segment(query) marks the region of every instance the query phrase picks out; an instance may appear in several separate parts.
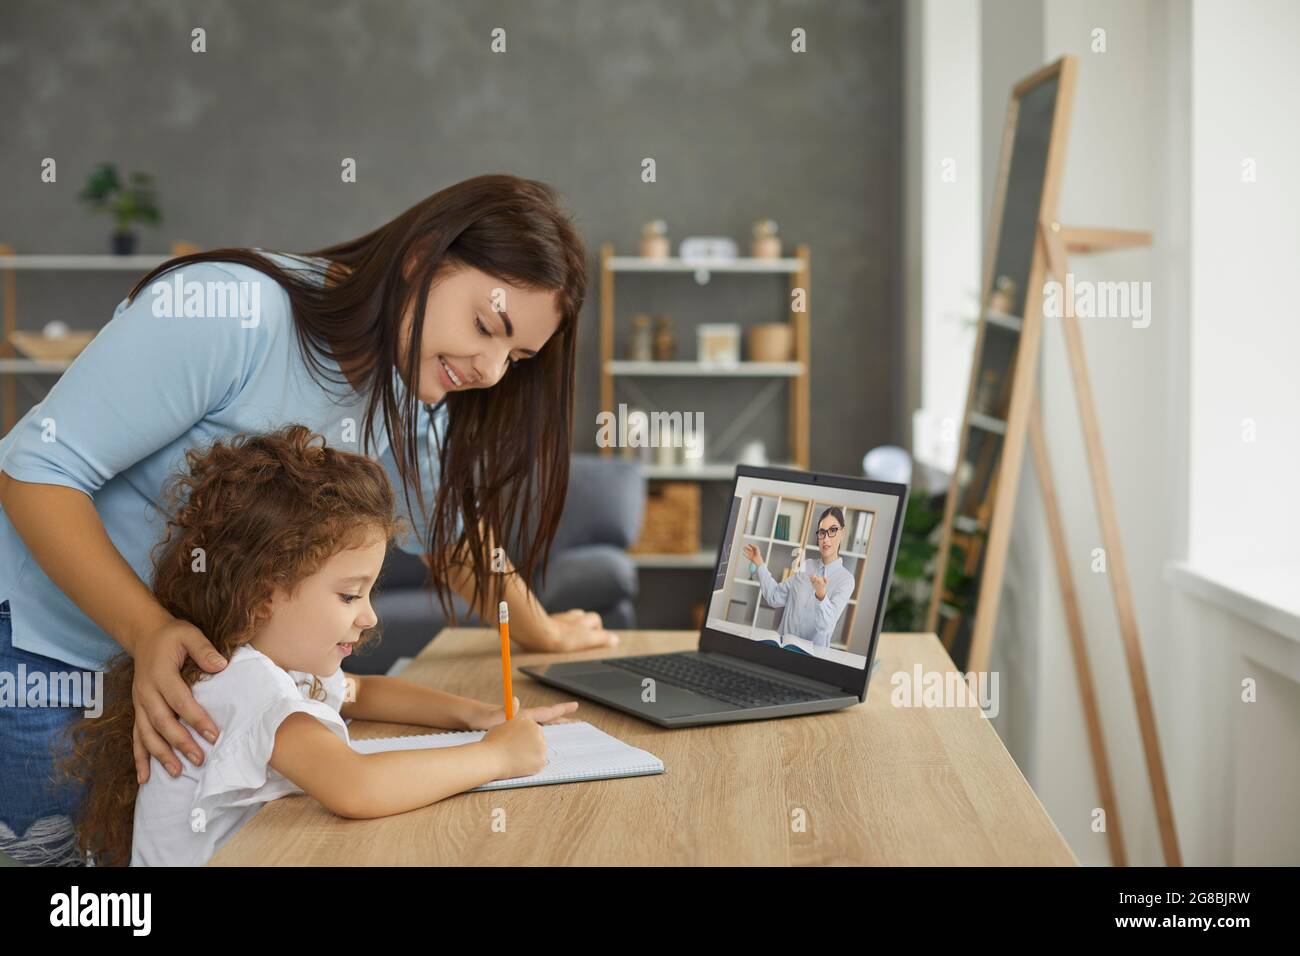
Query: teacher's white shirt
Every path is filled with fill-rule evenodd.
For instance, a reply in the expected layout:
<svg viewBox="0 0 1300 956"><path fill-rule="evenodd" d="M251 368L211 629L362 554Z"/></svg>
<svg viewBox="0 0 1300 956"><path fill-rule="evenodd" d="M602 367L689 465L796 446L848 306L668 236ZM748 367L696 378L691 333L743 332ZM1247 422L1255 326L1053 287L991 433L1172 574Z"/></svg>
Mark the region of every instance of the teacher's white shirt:
<svg viewBox="0 0 1300 956"><path fill-rule="evenodd" d="M812 641L816 647L828 647L839 617L853 594L854 577L844 566L840 557L826 565L818 558L804 560L802 572L792 575L783 582L777 582L764 564L759 564L758 575L763 598L771 607L786 607L781 626L781 632ZM826 579L825 599L818 599L809 576L814 574Z"/></svg>

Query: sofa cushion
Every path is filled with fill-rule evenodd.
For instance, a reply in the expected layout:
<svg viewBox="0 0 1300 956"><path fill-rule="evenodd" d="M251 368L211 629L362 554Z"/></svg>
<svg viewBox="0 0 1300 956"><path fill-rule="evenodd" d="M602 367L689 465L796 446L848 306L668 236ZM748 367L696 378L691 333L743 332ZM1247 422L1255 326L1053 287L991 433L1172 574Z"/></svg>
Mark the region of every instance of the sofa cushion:
<svg viewBox="0 0 1300 956"><path fill-rule="evenodd" d="M577 545L604 544L626 549L635 541L640 532L646 493L645 481L640 465L636 462L614 457L584 454L576 454L571 457L569 483L563 515L552 548L552 554Z"/></svg>
<svg viewBox="0 0 1300 956"><path fill-rule="evenodd" d="M604 543L570 548L553 554L544 580L539 581L538 595L544 606L551 613L577 608L600 612L616 605L622 600L635 597L637 593L637 570L631 559L621 548Z"/></svg>

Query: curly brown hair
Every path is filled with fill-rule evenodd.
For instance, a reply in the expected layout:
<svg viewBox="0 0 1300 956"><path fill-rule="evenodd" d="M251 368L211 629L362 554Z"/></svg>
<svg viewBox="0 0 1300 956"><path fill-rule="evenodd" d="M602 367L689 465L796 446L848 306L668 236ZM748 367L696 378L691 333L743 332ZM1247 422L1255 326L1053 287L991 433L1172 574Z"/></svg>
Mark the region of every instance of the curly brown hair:
<svg viewBox="0 0 1300 956"><path fill-rule="evenodd" d="M402 529L394 514L394 494L383 467L369 458L327 447L323 437L298 424L271 433L253 436L239 435L186 454L186 468L172 476L164 490L165 533L153 550L153 593L169 614L194 624L226 659L253 638L277 591L291 595L335 553L364 544L378 534L390 542ZM104 708L100 717L80 720L69 728L70 755L59 763L63 773L85 787L85 797L77 821L80 848L99 865L126 865L130 860L137 782L134 766L133 660L123 652L109 662L104 679ZM192 687L205 673L188 657L181 667L181 677ZM364 633L360 645L372 642L379 635L374 628Z"/></svg>

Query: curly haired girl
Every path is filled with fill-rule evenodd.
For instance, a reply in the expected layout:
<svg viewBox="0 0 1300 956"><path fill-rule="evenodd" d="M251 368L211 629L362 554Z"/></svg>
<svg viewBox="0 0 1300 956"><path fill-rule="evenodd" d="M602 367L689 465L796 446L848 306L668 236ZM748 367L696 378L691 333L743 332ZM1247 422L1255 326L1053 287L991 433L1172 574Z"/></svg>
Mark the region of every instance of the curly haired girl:
<svg viewBox="0 0 1300 956"><path fill-rule="evenodd" d="M133 756L136 721L132 698L133 660L121 654L105 674L105 713L72 726L73 751L63 768L87 789L78 829L81 850L103 865L195 865L205 863L265 802L303 791L342 817L369 818L412 810L495 779L535 773L545 763L545 744L538 724L571 713L577 702L524 710L507 722L502 708L390 677L344 675L339 663L373 636L378 622L369 600L390 540L399 532L392 489L382 466L366 457L333 449L300 424L270 434L235 437L186 454L187 467L169 483L167 532L154 551L153 593L168 612L199 627L230 663L217 674L206 674L192 660L183 662L182 677L222 731L215 742L203 742L204 760L172 777L155 758L146 784L138 785ZM481 741L455 748L362 755L351 749L344 717L489 731Z"/></svg>

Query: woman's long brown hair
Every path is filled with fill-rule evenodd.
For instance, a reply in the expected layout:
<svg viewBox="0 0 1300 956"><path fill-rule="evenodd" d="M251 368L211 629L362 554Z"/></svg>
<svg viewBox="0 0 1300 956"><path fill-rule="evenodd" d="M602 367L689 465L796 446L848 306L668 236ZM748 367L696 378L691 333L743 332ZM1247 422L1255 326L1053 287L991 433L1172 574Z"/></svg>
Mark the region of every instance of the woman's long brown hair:
<svg viewBox="0 0 1300 956"><path fill-rule="evenodd" d="M413 486L420 512L430 517L426 550L431 579L444 612L455 622L448 584L457 568L469 564L473 577L472 608L495 607L503 574L489 574L492 546L502 546L511 557L514 571L529 583L544 572L567 492L573 425L577 325L586 290L586 249L553 189L542 182L489 173L440 190L368 235L306 254L329 261L338 280L322 284L246 249L219 249L177 257L154 269L131 289L131 299L162 274L188 263L215 261L237 262L265 273L284 287L291 301L298 337L310 368L319 379L341 384L319 360L319 351L360 375L369 385L362 450L371 447L377 416L388 431L407 503ZM430 289L445 269L461 266L477 269L501 281L557 295L560 322L557 331L535 357L512 368L495 387L447 394L448 425L437 446L440 482L430 511L419 477L421 446L428 438L417 433L419 356L424 324L440 317L423 314ZM399 341L401 319L409 304L416 304L404 348ZM404 402L399 402L393 378L395 368L406 385Z"/></svg>
<svg viewBox="0 0 1300 956"><path fill-rule="evenodd" d="M153 550L153 592L167 612L198 627L225 658L252 639L277 590L290 594L334 554L380 536L389 541L400 529L394 517L394 493L382 466L370 458L323 446L325 440L299 424L264 435L235 437L186 452L186 469L171 479L165 491L166 533ZM123 652L108 664L104 684L104 710L98 718L84 718L68 728L69 755L58 763L60 771L86 788L77 820L79 846L99 865L126 865L131 855L135 801L138 791L133 752L134 707L132 696L134 661ZM192 687L204 674L188 657L181 668L182 679ZM372 642L377 633L366 631L360 643Z"/></svg>

